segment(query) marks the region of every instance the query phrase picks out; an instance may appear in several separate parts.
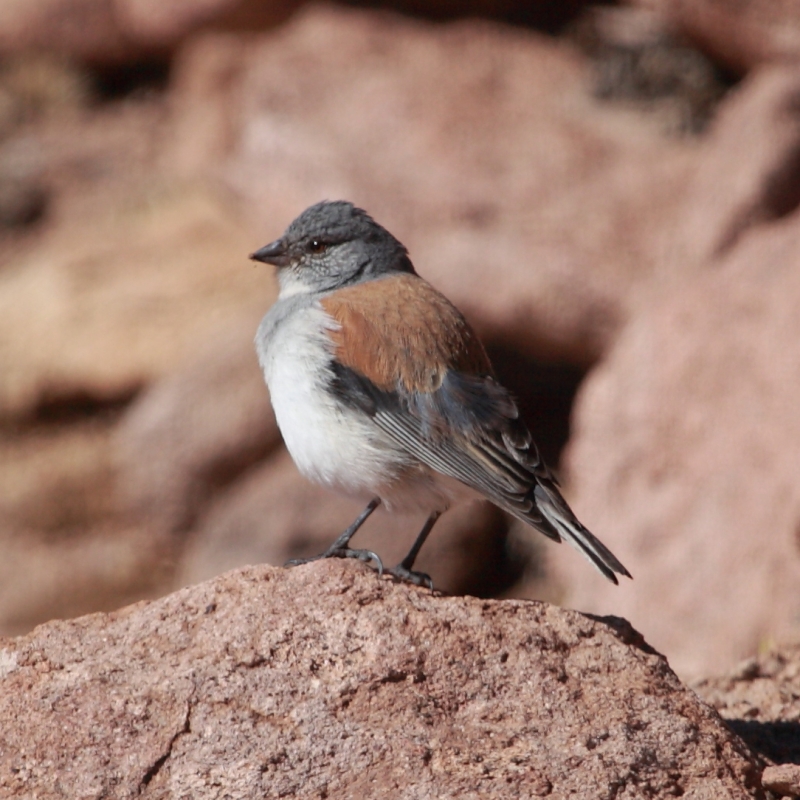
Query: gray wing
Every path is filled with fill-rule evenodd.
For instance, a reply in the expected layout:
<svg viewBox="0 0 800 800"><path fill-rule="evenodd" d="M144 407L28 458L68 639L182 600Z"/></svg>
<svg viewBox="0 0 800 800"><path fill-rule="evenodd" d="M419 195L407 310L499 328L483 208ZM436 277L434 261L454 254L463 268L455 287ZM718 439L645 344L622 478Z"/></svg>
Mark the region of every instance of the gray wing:
<svg viewBox="0 0 800 800"><path fill-rule="evenodd" d="M567 539L606 577L616 584L616 572L630 577L627 570L609 550L579 522L561 494L554 476L543 462L510 394L490 376L472 376L448 370L438 390L428 393L382 390L360 373L333 361L330 389L340 400L365 412L384 433L423 463L440 473L456 479L479 492L497 505L556 541Z"/></svg>

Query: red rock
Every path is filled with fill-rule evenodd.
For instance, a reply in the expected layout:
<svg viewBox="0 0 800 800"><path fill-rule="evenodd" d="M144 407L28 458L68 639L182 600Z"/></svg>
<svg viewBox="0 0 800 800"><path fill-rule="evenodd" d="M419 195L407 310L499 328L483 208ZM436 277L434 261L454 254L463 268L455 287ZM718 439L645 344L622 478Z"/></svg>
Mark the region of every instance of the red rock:
<svg viewBox="0 0 800 800"><path fill-rule="evenodd" d="M191 34L202 28L213 27L251 31L273 25L287 18L301 4L296 0L195 0L176 2L164 2L160 0L114 0L118 21L126 36L144 47L155 47L162 50L172 50Z"/></svg>
<svg viewBox="0 0 800 800"><path fill-rule="evenodd" d="M764 788L779 796L795 797L800 796L800 765L792 764L785 764L783 765L766 767L762 776L762 783Z"/></svg>
<svg viewBox="0 0 800 800"><path fill-rule="evenodd" d="M691 39L729 67L744 71L769 61L796 60L800 54L800 4L794 0L777 3L770 0L634 0L640 4L657 10Z"/></svg>
<svg viewBox="0 0 800 800"><path fill-rule="evenodd" d="M747 742L749 746L774 766L765 771L762 779L764 787L778 794L792 795L790 782L797 773L800 756L800 739L797 735L800 716L800 644L796 643L774 646L756 656L747 659L725 674L717 677L707 677L693 684L693 688L703 700L713 706L728 723L731 728Z"/></svg>
<svg viewBox="0 0 800 800"><path fill-rule="evenodd" d="M0 275L0 539L0 632L20 632L46 619L104 609L167 589L176 543L164 535L167 524L148 526L126 513L118 493L112 440L122 409L139 388L176 369L189 353L194 354L229 317L247 318L247 307L257 284L269 298L270 279L247 265L248 240L211 194L184 187L174 192L131 190L124 204L111 191L104 195L108 209L72 210L62 222L6 253ZM252 436L269 424L268 401L253 353L243 349L252 358L253 380L258 386L259 420L248 430ZM162 476L164 447L156 460L154 450L142 453L139 468ZM225 406L219 421L234 423L249 412L240 392L232 409ZM195 396L174 422L197 420L202 402ZM224 464L225 451L221 446L205 467ZM204 418L206 442L212 437L212 425ZM263 299L259 300L251 326L257 325Z"/></svg>
<svg viewBox="0 0 800 800"><path fill-rule="evenodd" d="M139 604L115 613L44 625L25 638L3 641L0 652L0 790L4 797L104 796L109 798L226 795L239 798L292 797L605 797L612 790L620 796L730 798L764 797L757 788L759 762L709 707L682 685L666 664L627 624L616 618L600 620L534 602L448 598L378 579L363 565L324 562L293 570L260 567L237 571L155 602Z"/></svg>
<svg viewBox="0 0 800 800"><path fill-rule="evenodd" d="M3 54L40 50L94 60L119 60L132 57L133 51L115 20L112 0L7 0L0 5L0 50Z"/></svg>
<svg viewBox="0 0 800 800"><path fill-rule="evenodd" d="M71 219L14 256L14 262L0 272L0 357L5 365L0 391L0 415L20 417L44 399L82 394L103 399L124 395L175 368L215 329L238 316L246 315L256 285L270 298L270 277L247 266L248 239L239 225L226 212L220 199L207 192L187 188L149 193L139 186L126 205L116 202L102 214L97 208L81 220Z"/></svg>
<svg viewBox="0 0 800 800"><path fill-rule="evenodd" d="M800 198L798 187L800 171L797 154L800 141L796 98L800 88L800 76L795 68L788 66L771 66L757 71L732 92L720 106L711 129L700 145L696 170L686 184L682 211L675 226L664 226L662 258L671 267L663 271L701 267L728 252L749 229L789 213Z"/></svg>
<svg viewBox="0 0 800 800"><path fill-rule="evenodd" d="M118 63L167 54L191 33L204 26L237 27L246 30L273 24L285 18L298 4L292 0L182 0L178 2L159 2L155 0L5 0L0 6L0 54L34 51L56 53L84 61L104 63Z"/></svg>
<svg viewBox="0 0 800 800"><path fill-rule="evenodd" d="M184 532L192 526L217 492L224 488L280 444L280 436L252 343L259 319L259 315L242 311L241 319L197 341L191 357L146 391L131 405L114 434L114 448L120 496L133 517L150 528L173 533Z"/></svg>
<svg viewBox="0 0 800 800"><path fill-rule="evenodd" d="M797 631L800 558L797 536L800 508L800 426L797 413L797 387L800 383L800 316L796 313L800 300L800 227L794 214L780 221L749 230L726 256L709 265L704 273L655 285L608 358L584 384L575 414L575 435L568 459L575 510L627 565L635 579L612 593L599 583L579 578L573 564L560 560L569 575L570 604L598 613L613 611L629 617L668 657L680 675L696 676L718 670L756 651L761 642Z"/></svg>

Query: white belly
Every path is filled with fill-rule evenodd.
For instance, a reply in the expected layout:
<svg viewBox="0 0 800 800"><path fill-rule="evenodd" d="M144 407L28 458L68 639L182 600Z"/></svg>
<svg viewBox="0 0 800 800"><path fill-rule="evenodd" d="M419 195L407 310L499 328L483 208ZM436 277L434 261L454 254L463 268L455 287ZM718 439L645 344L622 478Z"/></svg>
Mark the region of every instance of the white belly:
<svg viewBox="0 0 800 800"><path fill-rule="evenodd" d="M287 448L301 473L313 481L358 497L370 498L376 495L380 487L392 484L411 464L409 457L391 443L363 414L346 408L329 393L326 385L329 378L330 342L324 331L330 320L319 306L298 309L280 323L266 342L257 339L259 355L278 423Z"/></svg>

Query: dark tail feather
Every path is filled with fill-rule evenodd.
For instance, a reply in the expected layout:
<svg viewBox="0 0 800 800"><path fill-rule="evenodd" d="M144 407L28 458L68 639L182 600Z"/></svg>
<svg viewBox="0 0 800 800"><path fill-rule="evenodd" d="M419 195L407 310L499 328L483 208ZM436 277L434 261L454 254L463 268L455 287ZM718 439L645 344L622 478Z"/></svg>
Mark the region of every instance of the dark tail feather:
<svg viewBox="0 0 800 800"><path fill-rule="evenodd" d="M618 584L616 574L632 577L626 568L606 546L585 527L581 524L558 491L554 486L548 486L542 482L534 490L536 505L544 520L556 530L562 539L568 542L585 556L599 572L614 584Z"/></svg>

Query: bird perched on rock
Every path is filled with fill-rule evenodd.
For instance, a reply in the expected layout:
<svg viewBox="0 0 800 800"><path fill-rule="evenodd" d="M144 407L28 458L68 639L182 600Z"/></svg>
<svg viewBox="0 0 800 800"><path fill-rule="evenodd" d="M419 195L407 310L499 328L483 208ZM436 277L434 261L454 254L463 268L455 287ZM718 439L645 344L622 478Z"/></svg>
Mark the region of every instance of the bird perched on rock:
<svg viewBox="0 0 800 800"><path fill-rule="evenodd" d="M345 201L313 204L295 219L280 238L253 253L250 258L277 266L280 289L278 299L260 323L255 345L284 442L302 474L319 484L368 501L363 513L320 556L288 562L293 565L327 557L351 557L374 561L383 573L380 557L370 551L349 548L350 539L381 502L390 509L425 511L429 516L406 558L388 572L400 579L431 585L430 577L413 569L416 556L441 513L456 502L483 497L555 541L568 540L608 579L617 584L616 574L630 576L624 565L576 518L561 494L554 476L543 462L509 392L498 383L483 346L459 310L416 273L404 246L364 211Z"/></svg>

